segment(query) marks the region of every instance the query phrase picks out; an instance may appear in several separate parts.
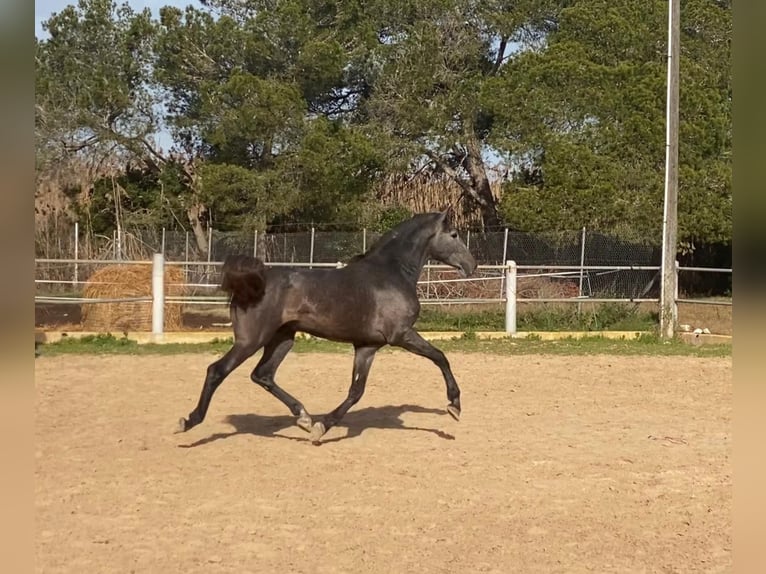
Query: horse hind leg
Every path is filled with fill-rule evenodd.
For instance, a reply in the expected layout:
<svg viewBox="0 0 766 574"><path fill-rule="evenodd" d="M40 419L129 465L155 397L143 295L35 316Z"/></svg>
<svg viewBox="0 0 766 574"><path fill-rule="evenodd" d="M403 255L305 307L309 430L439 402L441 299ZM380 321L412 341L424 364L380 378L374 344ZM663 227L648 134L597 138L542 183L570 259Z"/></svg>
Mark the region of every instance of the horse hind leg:
<svg viewBox="0 0 766 574"><path fill-rule="evenodd" d="M285 328L279 330L271 340L266 345L261 359L251 374L251 380L275 397L288 407L292 414L298 417L297 424L303 430L311 433L312 425L312 419L301 402L278 385L275 380L276 371L286 356L292 348L294 343L295 331Z"/></svg>

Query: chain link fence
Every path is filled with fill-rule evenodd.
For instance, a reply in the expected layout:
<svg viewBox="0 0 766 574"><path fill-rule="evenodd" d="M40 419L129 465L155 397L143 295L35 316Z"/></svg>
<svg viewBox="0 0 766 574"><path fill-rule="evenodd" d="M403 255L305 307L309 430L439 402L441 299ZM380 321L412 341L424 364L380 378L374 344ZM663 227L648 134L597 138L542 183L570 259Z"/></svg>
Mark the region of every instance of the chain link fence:
<svg viewBox="0 0 766 574"><path fill-rule="evenodd" d="M213 264L234 253L255 255L267 262L285 264L329 264L342 263L363 252L377 240L380 234L369 230L351 231L333 231L315 230L292 233L266 233L247 230L226 232L210 229L205 237L198 238L189 232L143 228L116 233L111 237L75 237L44 249L37 248L37 259L79 259L78 263L37 263L38 292L49 291L53 285L67 285L75 291L98 266L88 261L150 260L153 253L163 252L167 262L183 263L185 281L195 289L203 289L218 283L218 267ZM587 266L659 266L661 258L661 248L633 235L614 236L582 229L577 231L542 233L525 233L506 230L482 233L466 231L460 234L480 265L502 265L510 259L525 267L519 278L519 294L520 298L553 297L647 298L659 296L659 272L650 270L587 270ZM469 283L456 282L457 274L451 270L425 269L420 288L423 299L465 298L476 299L503 298L503 272L499 269L481 269ZM579 266L579 270L555 270L556 266Z"/></svg>

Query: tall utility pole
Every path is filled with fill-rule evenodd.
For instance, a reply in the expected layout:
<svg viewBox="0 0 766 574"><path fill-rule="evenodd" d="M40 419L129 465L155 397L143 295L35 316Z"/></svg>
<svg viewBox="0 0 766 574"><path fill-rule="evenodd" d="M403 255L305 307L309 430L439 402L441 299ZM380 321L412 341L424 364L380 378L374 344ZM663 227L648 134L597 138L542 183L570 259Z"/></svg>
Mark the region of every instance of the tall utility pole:
<svg viewBox="0 0 766 574"><path fill-rule="evenodd" d="M679 97L680 15L680 0L669 0L668 33L668 64L666 130L666 166L664 200L662 254L660 307L660 317L661 337L668 339L673 338L677 321L676 298L678 278L676 268L677 238L678 159Z"/></svg>

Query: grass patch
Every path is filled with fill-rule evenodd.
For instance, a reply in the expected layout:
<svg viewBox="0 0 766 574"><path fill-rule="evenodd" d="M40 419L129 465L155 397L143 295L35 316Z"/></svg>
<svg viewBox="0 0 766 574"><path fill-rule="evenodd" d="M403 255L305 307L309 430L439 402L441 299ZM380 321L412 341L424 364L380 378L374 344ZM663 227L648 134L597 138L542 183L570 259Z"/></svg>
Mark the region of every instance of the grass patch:
<svg viewBox="0 0 766 574"><path fill-rule="evenodd" d="M604 330L617 331L653 331L657 329L659 319L657 313L643 310L636 304L614 302L616 303L602 303L579 312L575 304L569 304L565 306L557 305L542 305L518 312L517 327L519 331L600 331Z"/></svg>
<svg viewBox="0 0 766 574"><path fill-rule="evenodd" d="M594 331L608 330L621 331L655 331L658 325L658 312L648 311L635 304L615 302L598 304L583 303L580 310L575 304L520 304L517 313L517 328L521 331ZM503 331L505 327L505 312L503 308L458 307L440 307L424 306L415 327L421 331Z"/></svg>
<svg viewBox="0 0 766 574"><path fill-rule="evenodd" d="M448 340L434 341L435 346L448 353L481 353L503 355L545 354L568 355L587 355L604 354L629 356L634 355L720 357L731 356L731 345L710 345L694 346L677 340L665 342L655 335L642 335L636 338L615 340L597 336L576 339L568 338L552 341L544 341L537 337L522 339L501 339L483 340L470 333ZM73 354L171 355L189 353L206 353L221 355L231 347L231 339L221 339L209 343L179 344L139 344L126 338L118 338L111 335L86 336L81 339L72 338L44 345L40 349L41 356L55 356ZM352 354L351 345L316 339L297 338L293 352L304 353L316 352ZM385 347L380 352L393 352L393 348Z"/></svg>
<svg viewBox="0 0 766 574"><path fill-rule="evenodd" d="M116 337L110 334L100 334L81 337L68 337L54 343L42 344L38 350L41 355L52 356L67 354L85 354L108 355L118 354L137 355L166 355L186 353L224 353L231 347L232 339L215 339L211 342L201 343L140 344L125 337Z"/></svg>
<svg viewBox="0 0 766 574"><path fill-rule="evenodd" d="M534 336L524 339L494 339L490 340L472 339L457 339L435 342L437 346L445 352L476 352L489 354L510 355L540 354L563 355L600 355L631 356L676 356L721 357L731 356L731 345L709 345L695 346L676 340L666 342L653 334L627 339L611 339L600 336L577 338L570 337L557 340L543 340Z"/></svg>
<svg viewBox="0 0 766 574"><path fill-rule="evenodd" d="M431 331L457 331L462 332L485 331L505 331L505 315L504 310L474 308L423 306L418 320L415 325L416 329L422 332Z"/></svg>

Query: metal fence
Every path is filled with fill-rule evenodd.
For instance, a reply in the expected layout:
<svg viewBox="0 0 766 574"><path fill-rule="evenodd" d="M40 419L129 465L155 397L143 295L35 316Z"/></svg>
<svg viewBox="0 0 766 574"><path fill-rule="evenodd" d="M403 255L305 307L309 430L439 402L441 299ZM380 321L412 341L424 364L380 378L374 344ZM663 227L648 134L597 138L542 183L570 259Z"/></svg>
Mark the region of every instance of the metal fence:
<svg viewBox="0 0 766 574"><path fill-rule="evenodd" d="M645 302L658 303L659 298L646 295L646 289L640 294L620 294L610 289L605 292L594 292L585 280L590 274L641 273L659 274L660 266L591 266L563 265L553 266L519 265L513 260L501 265L480 265L471 278L459 278L455 270L443 265L426 265L418 285L419 298L423 304L462 304L501 303L505 309L505 332L512 335L516 333L517 306L520 302L559 303ZM152 303L152 332L160 340L163 332L163 313L167 304L195 305L227 305L229 300L219 292L218 281L220 262L166 262L163 255L158 252L151 261L114 261L86 262L90 265L121 264L152 264L152 293L137 297L117 297L101 298L39 294L35 296L36 303L98 304L119 302ZM206 269L196 272L196 283L190 283L188 277L180 284L164 285L164 272L167 265ZM341 267L344 263L281 263L269 262L270 266L280 265L306 267ZM676 266L676 274L686 271L701 272L731 273L731 269L683 268ZM80 261L38 259L36 265L84 264ZM731 301L697 301L681 298L676 294L677 303L692 302L731 305ZM183 287L189 290L182 295L168 295L167 287ZM47 284L45 280L35 279L38 286ZM569 291L561 293L562 285ZM547 286L547 291L541 288L541 284Z"/></svg>
<svg viewBox="0 0 766 574"><path fill-rule="evenodd" d="M112 238L102 237L83 239L76 225L71 240L37 252L38 261L60 261L39 266L36 277L49 285L70 283L69 289L76 288L87 281L94 268L92 261L151 260L153 253L162 253L167 261L184 262L186 276L191 284L202 283L211 280L210 266L190 265L199 262L211 263L222 260L230 253L246 253L256 255L266 262L300 264L331 263L344 262L367 249L381 234L366 229L351 232L325 231L319 229L298 233L261 233L254 231L225 232L209 229L204 240L199 240L190 233L166 230L138 229L114 234ZM660 265L660 247L650 244L635 235L627 234L618 237L585 230L551 233L523 233L506 230L482 233L464 231L461 235L480 265L503 265L510 259L521 265L538 265L542 267L578 265L581 272L575 275L568 271L558 277L577 280L578 294L612 294L622 296L646 295L659 288L653 271L585 271L588 266L643 266Z"/></svg>
<svg viewBox="0 0 766 574"><path fill-rule="evenodd" d="M480 265L472 277L463 280L450 268L428 262L418 284L418 296L425 305L481 303L504 305L507 316L518 303L659 302L661 249L633 236L615 237L583 229L575 232L545 233L523 233L508 231L481 233L463 232L462 237ZM228 254L254 254L273 266L332 267L341 265L373 244L380 234L366 230L347 232L313 230L301 233L220 232L210 229L203 243L185 232L147 230L122 234L104 242L95 253L92 243L84 250L76 232L70 244L59 246L56 257L37 257L35 279L37 303L99 304L118 300L82 296L93 272L106 265L125 263L151 264L156 254L162 255L163 264L178 267L183 271L181 283L169 285L184 294L168 299L184 305L219 305L228 302L218 288L220 263ZM678 267L679 303L689 302L730 305L732 301L702 299L690 296L685 287L694 276L715 274L731 278L731 268ZM153 298L148 294L132 301L150 302ZM515 322L509 319L506 329L513 333Z"/></svg>

